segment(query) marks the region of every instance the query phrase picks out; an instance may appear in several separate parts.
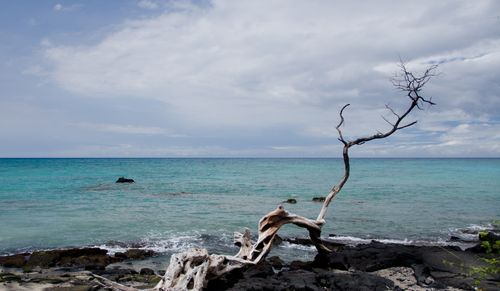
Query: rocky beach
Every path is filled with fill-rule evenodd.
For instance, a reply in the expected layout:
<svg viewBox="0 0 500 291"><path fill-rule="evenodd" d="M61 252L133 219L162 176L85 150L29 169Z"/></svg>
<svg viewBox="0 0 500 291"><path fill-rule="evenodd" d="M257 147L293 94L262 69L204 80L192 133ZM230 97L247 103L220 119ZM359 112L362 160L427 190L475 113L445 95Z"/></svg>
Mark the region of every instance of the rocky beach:
<svg viewBox="0 0 500 291"><path fill-rule="evenodd" d="M373 241L369 243L352 246L326 241L336 251L329 255L318 255L311 261L283 261L280 257L271 256L257 265L233 271L209 282L205 289L210 290L499 290L500 286L498 243L499 236L494 232L479 233L480 240L476 246L464 250L456 246L420 246L397 244L390 244ZM0 257L0 290L44 290L48 291L77 290L106 290L93 275L104 277L124 285L142 289L153 288L165 272L148 266L148 258L160 255L150 250L138 249L130 249L110 255L107 250L96 248L76 248L33 252ZM308 239L285 239L288 243L307 245L311 243Z"/></svg>

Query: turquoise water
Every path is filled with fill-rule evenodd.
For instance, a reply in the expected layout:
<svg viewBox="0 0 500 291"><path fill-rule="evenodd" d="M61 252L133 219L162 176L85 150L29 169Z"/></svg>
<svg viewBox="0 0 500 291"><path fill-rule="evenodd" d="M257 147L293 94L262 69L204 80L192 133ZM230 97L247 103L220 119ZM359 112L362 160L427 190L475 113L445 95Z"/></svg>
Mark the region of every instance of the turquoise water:
<svg viewBox="0 0 500 291"><path fill-rule="evenodd" d="M75 246L104 245L115 248L136 244L166 252L175 251L194 245L209 246L230 245L233 231L242 231L246 227L255 232L258 220L282 201L292 197L297 199L297 204L285 204L286 210L312 218L316 217L322 204L311 202L312 197L325 195L342 174L343 165L341 159L0 159L0 254L31 250ZM330 207L323 233L360 238L437 241L446 239L457 229L486 225L494 219L500 219L500 159L352 159L351 178ZM306 235L304 230L291 226L285 226L282 235ZM120 175L135 179L135 184L114 184Z"/></svg>

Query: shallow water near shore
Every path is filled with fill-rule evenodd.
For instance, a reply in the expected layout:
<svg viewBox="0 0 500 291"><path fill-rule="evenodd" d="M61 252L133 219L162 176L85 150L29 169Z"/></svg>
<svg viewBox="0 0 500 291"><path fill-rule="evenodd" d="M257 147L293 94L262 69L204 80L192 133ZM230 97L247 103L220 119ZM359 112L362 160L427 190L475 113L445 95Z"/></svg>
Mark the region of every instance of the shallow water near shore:
<svg viewBox="0 0 500 291"><path fill-rule="evenodd" d="M0 254L65 247L100 246L115 251L131 247L149 248L164 253L176 252L194 246L206 247L214 251L231 252L232 233L248 228L255 233L259 218L288 198L296 198L297 204L284 204L288 211L315 219L322 203L311 202L312 198L325 195L342 174L343 165L340 159L190 159L0 159ZM467 240L467 232L490 227L491 220L500 219L500 159L352 159L350 180L331 205L323 235L338 234L337 239L355 240L372 238L393 241L445 243L454 234ZM291 250L298 254L312 252L306 247L284 245L277 249L277 253ZM286 225L280 233L283 236L305 235L304 230ZM135 184L115 184L115 180L121 176L135 179Z"/></svg>

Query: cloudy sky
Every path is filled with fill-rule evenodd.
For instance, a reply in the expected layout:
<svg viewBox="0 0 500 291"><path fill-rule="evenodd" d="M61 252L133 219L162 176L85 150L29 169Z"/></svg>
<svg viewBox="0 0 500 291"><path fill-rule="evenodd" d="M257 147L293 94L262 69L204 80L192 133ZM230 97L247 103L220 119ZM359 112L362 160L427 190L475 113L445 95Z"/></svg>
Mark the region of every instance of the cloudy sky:
<svg viewBox="0 0 500 291"><path fill-rule="evenodd" d="M439 75L430 82L423 93L438 104L414 113L409 121L418 120L418 124L388 139L353 148L352 155L360 157L500 157L500 1L329 1L325 0L241 1L218 0L210 1L121 0L51 1L3 1L0 16L0 156L5 157L172 157L181 156L198 157L338 157L341 147L335 132L339 109L346 103L352 103L346 113L345 135L352 138L388 129L381 116L391 117L384 108L387 103L397 110L403 110L408 100L391 85L390 78L396 71L399 58L404 59L411 70L419 71L433 64L439 64Z"/></svg>

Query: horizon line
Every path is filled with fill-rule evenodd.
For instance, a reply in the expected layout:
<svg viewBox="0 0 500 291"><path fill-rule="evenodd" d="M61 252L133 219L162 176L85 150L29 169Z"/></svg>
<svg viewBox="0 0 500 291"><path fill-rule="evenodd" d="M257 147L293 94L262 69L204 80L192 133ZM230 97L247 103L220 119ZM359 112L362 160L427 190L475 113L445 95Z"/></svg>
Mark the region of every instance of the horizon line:
<svg viewBox="0 0 500 291"><path fill-rule="evenodd" d="M74 156L62 157L39 157L35 156L17 157L4 157L0 156L0 159L344 159L341 157L334 157L330 156L318 157L309 157L293 156L287 157L271 156L267 157L251 156L244 156L240 157L232 156L167 156L163 157L153 156L129 156L125 157L115 156L104 157L88 156L80 157ZM378 157L364 156L352 157L351 155L350 159L500 159L500 156L466 156L462 157L458 156L445 156L441 157L431 156L425 156L413 157L409 156L395 157Z"/></svg>

